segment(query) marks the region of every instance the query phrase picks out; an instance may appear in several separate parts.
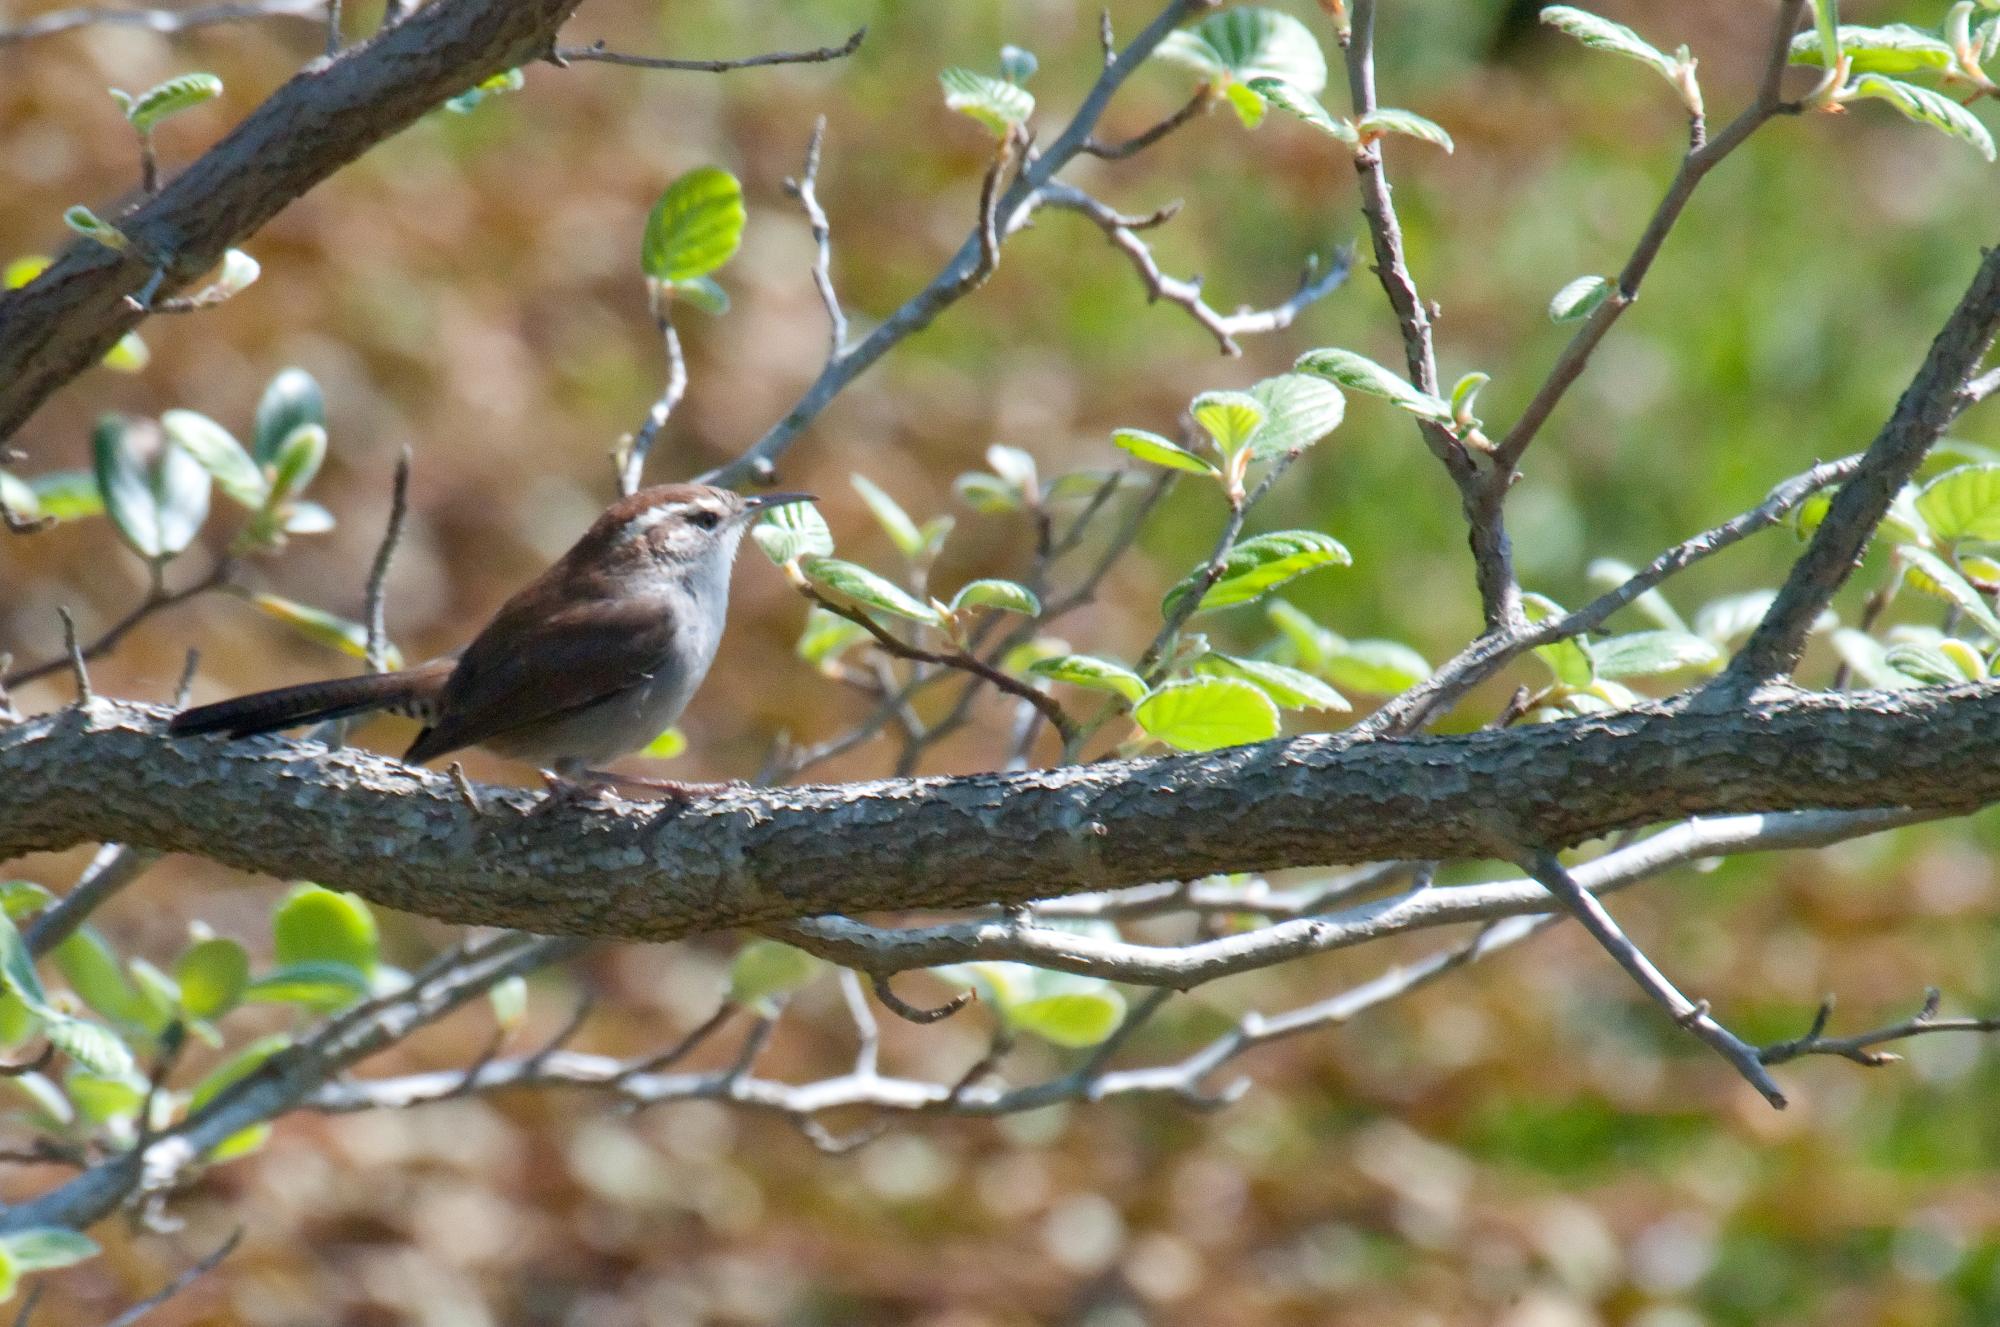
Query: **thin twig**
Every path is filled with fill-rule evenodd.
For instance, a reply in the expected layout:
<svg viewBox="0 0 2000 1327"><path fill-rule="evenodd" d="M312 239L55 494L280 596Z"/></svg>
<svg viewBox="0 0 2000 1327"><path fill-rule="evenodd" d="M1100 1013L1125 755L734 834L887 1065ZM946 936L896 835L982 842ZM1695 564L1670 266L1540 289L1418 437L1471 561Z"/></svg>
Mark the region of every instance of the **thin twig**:
<svg viewBox="0 0 2000 1327"><path fill-rule="evenodd" d="M1943 997L1939 988L1928 988L1920 1011L1910 1018L1849 1037L1829 1038L1823 1035L1833 1012L1835 1000L1831 995L1823 1001L1808 1032L1804 1036L1763 1048L1759 1053L1765 1065L1779 1064L1813 1054L1839 1056L1866 1066L1877 1067L1896 1062L1903 1058L1895 1053L1872 1049L1884 1043L1940 1032L1965 1032L1988 1033L2000 1030L2000 1018L1937 1018Z"/></svg>
<svg viewBox="0 0 2000 1327"><path fill-rule="evenodd" d="M817 179L822 159L822 150L827 121L823 115L816 120L809 142L801 175L784 183L787 191L798 200L806 216L815 245L816 256L812 271L813 281L827 314L829 325L829 358L838 358L847 345L848 326L831 273L832 248L830 222L817 196Z"/></svg>
<svg viewBox="0 0 2000 1327"><path fill-rule="evenodd" d="M76 691L76 703L80 706L89 706L94 698L84 652L79 644L74 618L67 606L58 606L57 611L62 622L67 662L70 668Z"/></svg>
<svg viewBox="0 0 2000 1327"><path fill-rule="evenodd" d="M688 384L687 368L677 332L671 320L670 306L666 296L657 296L656 323L661 336L668 369L666 384L620 460L618 482L621 495L631 496L640 486L647 457L659 434L684 395Z"/></svg>
<svg viewBox="0 0 2000 1327"><path fill-rule="evenodd" d="M888 973L873 973L870 978L875 995L888 1008L906 1021L922 1025L935 1023L958 1012L976 999L976 991L968 987L939 1006L925 1007L913 1006L894 993Z"/></svg>
<svg viewBox="0 0 2000 1327"><path fill-rule="evenodd" d="M253 0L247 3L225 3L179 9L160 8L130 9L83 7L48 12L9 28L0 28L0 47L90 26L137 27L164 34L177 33L197 28L270 17L289 17L316 20L326 7L326 0Z"/></svg>
<svg viewBox="0 0 2000 1327"><path fill-rule="evenodd" d="M777 51L733 59L692 59L642 56L610 51L602 40L583 47L556 46L551 53L555 63L598 62L641 68L701 72L723 72L759 66L826 62L849 56L859 49L866 36L866 25L853 32L846 41L837 46L826 46L809 50Z"/></svg>
<svg viewBox="0 0 2000 1327"><path fill-rule="evenodd" d="M123 890L160 859L160 852L118 844L103 844L74 886L26 927L22 938L31 956L46 955L76 931L98 909Z"/></svg>
<svg viewBox="0 0 2000 1327"><path fill-rule="evenodd" d="M1086 139L1081 149L1084 153L1104 159L1121 160L1129 158L1156 144L1201 114L1214 101L1214 93L1210 85L1204 81L1197 89L1189 101L1172 114L1139 134L1116 143L1104 143L1094 137Z"/></svg>
<svg viewBox="0 0 2000 1327"><path fill-rule="evenodd" d="M197 1280L211 1271L232 1253L244 1235L246 1227L238 1226L215 1250L187 1268L155 1294L135 1304L107 1323L105 1327L132 1327L150 1312L184 1291Z"/></svg>
<svg viewBox="0 0 2000 1327"><path fill-rule="evenodd" d="M385 622L386 580L394 555L403 535L408 509L408 491L412 454L407 443L400 452L393 477L391 509L383 537L376 551L366 584L365 617L367 628L365 656L369 673L381 673L387 669L387 638Z"/></svg>
<svg viewBox="0 0 2000 1327"><path fill-rule="evenodd" d="M227 585L234 569L234 562L225 558L203 579L179 591L166 592L156 583L146 598L95 639L82 647L82 658L87 661L95 660L112 650L136 627L156 613ZM0 685L9 688L22 685L74 665L66 653L37 664L26 666L0 677Z"/></svg>

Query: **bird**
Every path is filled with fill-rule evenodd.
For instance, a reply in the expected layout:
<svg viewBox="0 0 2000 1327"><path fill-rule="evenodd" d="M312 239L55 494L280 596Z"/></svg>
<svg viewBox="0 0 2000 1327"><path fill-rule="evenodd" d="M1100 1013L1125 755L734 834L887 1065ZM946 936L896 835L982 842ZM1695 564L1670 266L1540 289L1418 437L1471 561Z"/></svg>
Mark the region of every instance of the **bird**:
<svg viewBox="0 0 2000 1327"><path fill-rule="evenodd" d="M611 505L557 562L511 597L461 652L397 671L319 681L250 694L181 711L167 725L173 737L218 733L233 739L377 711L400 712L425 724L402 758L415 765L473 746L535 764L555 787L633 781L683 795L690 786L607 774L596 767L645 746L677 720L709 671L726 624L731 568L743 535L759 512L815 498L796 491L750 496L702 484L670 484L642 489Z"/></svg>

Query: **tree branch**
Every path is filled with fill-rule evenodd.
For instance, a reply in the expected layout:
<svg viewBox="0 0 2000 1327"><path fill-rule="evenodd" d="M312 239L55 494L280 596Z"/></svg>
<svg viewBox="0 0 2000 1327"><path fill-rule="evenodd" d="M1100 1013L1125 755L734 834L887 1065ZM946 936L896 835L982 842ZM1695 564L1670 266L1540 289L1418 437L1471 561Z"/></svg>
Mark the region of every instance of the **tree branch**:
<svg viewBox="0 0 2000 1327"><path fill-rule="evenodd" d="M745 68L776 65L826 62L843 58L859 50L868 30L865 25L853 32L843 44L806 50L769 52L735 59L688 59L632 55L607 50L602 40L585 47L557 46L550 57L558 64L573 62L600 62L640 68L701 72L726 72Z"/></svg>

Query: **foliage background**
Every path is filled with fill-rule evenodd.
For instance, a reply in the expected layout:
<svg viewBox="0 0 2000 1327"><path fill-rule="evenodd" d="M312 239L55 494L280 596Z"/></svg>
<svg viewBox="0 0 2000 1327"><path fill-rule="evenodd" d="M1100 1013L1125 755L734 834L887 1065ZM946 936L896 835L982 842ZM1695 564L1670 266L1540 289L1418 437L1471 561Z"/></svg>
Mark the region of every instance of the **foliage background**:
<svg viewBox="0 0 2000 1327"><path fill-rule="evenodd" d="M184 1235L125 1237L51 1286L43 1321L101 1320L247 1219L244 1246L161 1318L182 1322L1146 1324L1915 1324L2000 1318L2000 1060L1974 1040L1921 1039L1889 1070L1820 1061L1788 1069L1796 1104L1780 1115L1648 1006L1569 928L1346 1027L1258 1053L1249 1098L1211 1117L1140 1099L992 1122L929 1121L828 1159L784 1123L694 1102L625 1118L584 1097L525 1096L283 1125L271 1146L183 1199ZM342 521L256 573L274 590L353 616L400 446L415 448L412 527L390 583L390 630L412 658L452 647L572 537L611 493L606 447L641 420L662 372L635 260L644 211L672 175L714 161L742 176L752 215L726 318L682 315L693 381L650 473L675 478L731 457L788 408L825 349L805 227L783 192L816 114L830 120L821 186L849 312L879 316L931 275L970 225L988 138L939 104L939 66L990 66L1003 40L1034 48L1044 120L1065 113L1096 68L1095 8L1071 0L598 3L569 32L629 50L702 56L827 43L868 22L863 50L846 63L715 76L534 66L523 92L423 122L292 207L250 244L264 279L222 309L146 324L153 363L133 378L96 370L57 397L18 439L36 469L84 464L94 416L189 406L242 429L269 374L302 363L328 388L333 450L315 493ZM1960 146L1876 108L1772 125L1706 184L1636 305L1550 428L1511 507L1527 587L1575 602L1592 556L1643 561L1668 541L1753 504L1774 481L1871 438L1991 234L1997 177ZM1620 263L1679 157L1685 128L1657 80L1537 28L1530 3L1396 0L1380 19L1383 98L1445 124L1458 154L1398 143L1389 158L1418 280L1440 302L1444 376L1492 371L1483 414L1510 418L1568 335L1542 309L1569 277ZM950 507L950 478L1003 440L1057 467L1107 462L1113 425L1168 429L1193 389L1245 385L1328 343L1401 362L1393 323L1369 274L1232 361L1175 308L1148 306L1122 259L1082 220L1050 212L1010 246L994 281L850 390L791 455L784 480L819 492L845 551L889 555L845 477L864 470L920 516ZM1792 1035L1830 989L1851 1027L1902 1016L1934 982L1960 1007L2000 1005L1992 925L2000 900L1989 844L1964 825L1672 875L1622 904L1631 931L1750 1038ZM61 245L64 206L110 204L137 174L108 86L136 88L193 67L221 74L227 98L162 130L165 159L187 161L316 50L316 28L284 19L173 40L104 28L0 50L0 259ZM1395 635L1440 658L1478 625L1454 495L1400 413L1357 397L1346 425L1287 478L1259 522L1330 529L1355 551L1355 568L1301 581L1290 598L1348 635ZM1351 169L1322 139L1280 117L1249 136L1223 111L1134 162L1081 166L1093 190L1136 212L1185 195L1187 210L1153 238L1168 271L1204 273L1219 308L1281 299L1305 254L1359 234ZM780 730L807 741L838 732L853 703L789 652L804 606L752 555L718 667L689 716L685 778L748 776ZM553 1031L582 991L598 1002L578 1046L626 1054L668 1042L714 1007L731 941L608 949L534 986L532 1028ZM109 693L161 698L198 642L203 698L346 668L231 598L208 597L151 623L94 676ZM143 569L94 522L0 543L0 648L36 659L59 647L58 603L101 626L144 593ZM257 942L277 884L169 862L97 920L124 950L171 956L192 919ZM1696 51L1716 119L1747 97L1768 8L1719 0L1606 4L1599 10ZM1126 653L1149 637L1159 587L1211 544L1213 499L1185 492L1071 638ZM1374 974L1380 945L1217 984L1168 1007L1133 1052L1167 1055L1246 1008L1278 1008ZM766 1067L801 1075L838 1069L848 1035L834 990L816 987L781 1028ZM949 1075L984 1048L981 1012L924 1031L888 1022L888 1058ZM1674 600L1770 584L1795 549L1780 533L1689 573ZM963 511L939 583L1014 566L1025 532ZM383 1069L465 1064L489 1035L476 1010L395 1054ZM1146 70L1112 110L1110 131L1135 132L1186 96L1183 74ZM1942 5L1849 3L1853 20L1936 22ZM933 768L991 761L999 709ZM422 953L446 928L388 918L390 955ZM827 774L881 773L885 750L865 747ZM25 873L63 886L81 860L37 859ZM1119 0L1112 15L1128 33L1152 10ZM2000 444L1990 407L1961 436ZM22 694L31 710L64 698L53 683Z"/></svg>

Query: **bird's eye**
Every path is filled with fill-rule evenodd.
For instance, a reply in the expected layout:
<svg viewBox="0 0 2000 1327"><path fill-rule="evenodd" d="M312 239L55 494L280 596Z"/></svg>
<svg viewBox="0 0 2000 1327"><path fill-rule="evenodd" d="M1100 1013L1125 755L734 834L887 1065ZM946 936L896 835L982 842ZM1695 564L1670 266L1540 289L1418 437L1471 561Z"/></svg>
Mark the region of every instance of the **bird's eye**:
<svg viewBox="0 0 2000 1327"><path fill-rule="evenodd" d="M720 521L720 514L712 509L697 508L690 511L687 518L690 523L698 528L705 529L714 529Z"/></svg>

